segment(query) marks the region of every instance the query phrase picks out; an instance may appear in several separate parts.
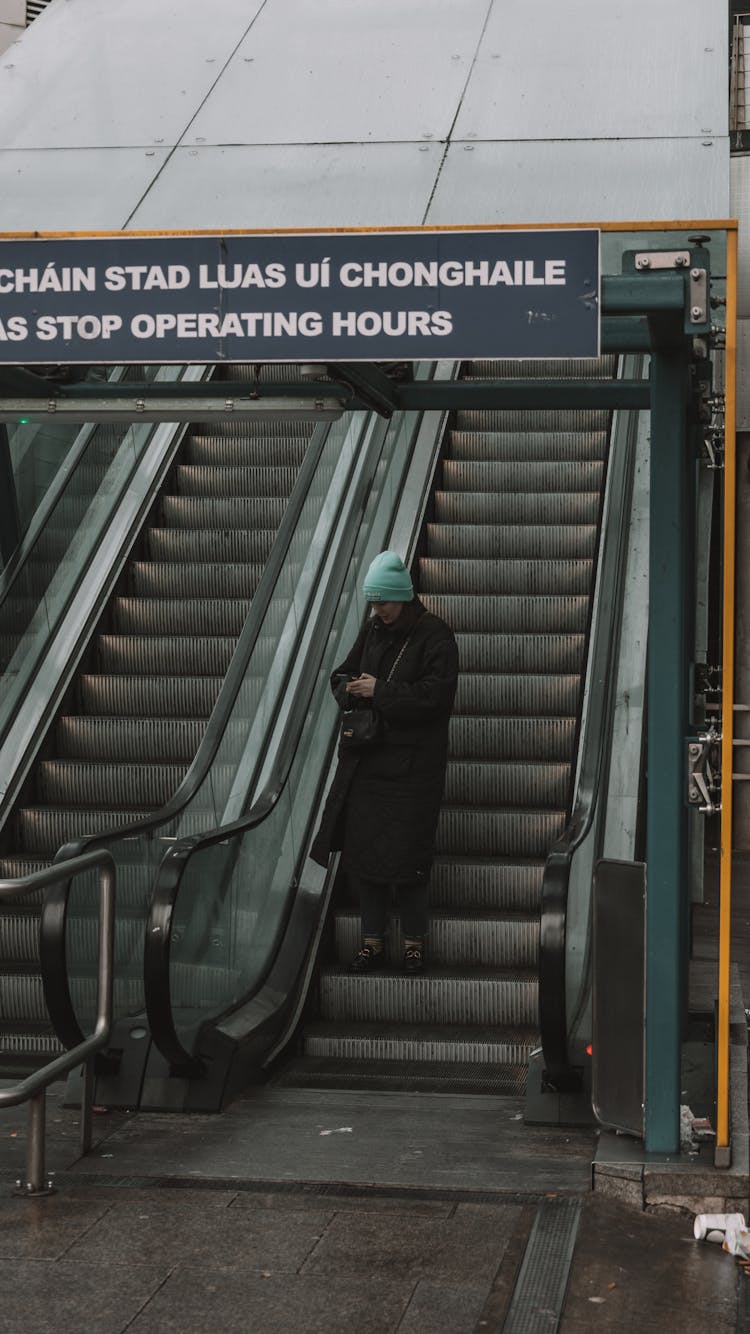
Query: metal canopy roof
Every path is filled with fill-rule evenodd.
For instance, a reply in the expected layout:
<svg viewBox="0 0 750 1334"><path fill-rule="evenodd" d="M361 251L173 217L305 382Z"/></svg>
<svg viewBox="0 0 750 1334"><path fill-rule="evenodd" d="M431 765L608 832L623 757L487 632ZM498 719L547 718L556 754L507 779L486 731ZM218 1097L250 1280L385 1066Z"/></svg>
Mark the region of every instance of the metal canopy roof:
<svg viewBox="0 0 750 1334"><path fill-rule="evenodd" d="M700 0L633 0L617 6L583 0L562 10L555 0L538 0L534 7L508 0L332 0L313 7L307 0L223 0L219 7L200 0L68 0L50 6L4 55L0 70L0 230L413 225L417 224L614 220L631 218L724 217L729 213L725 12Z"/></svg>

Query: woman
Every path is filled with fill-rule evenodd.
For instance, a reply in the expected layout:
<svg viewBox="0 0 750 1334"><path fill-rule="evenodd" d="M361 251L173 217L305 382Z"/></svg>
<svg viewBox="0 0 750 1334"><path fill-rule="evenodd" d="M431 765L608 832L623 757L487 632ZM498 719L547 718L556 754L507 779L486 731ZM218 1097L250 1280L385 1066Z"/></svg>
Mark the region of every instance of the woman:
<svg viewBox="0 0 750 1334"><path fill-rule="evenodd" d="M360 748L339 748L338 765L311 856L325 866L332 850L342 851L342 864L359 897L362 920L362 945L350 967L358 974L382 966L391 888L395 886L404 940L404 972L421 973L428 922L428 880L446 768L449 718L457 686L458 656L454 634L443 620L427 611L414 593L410 574L395 552L382 552L370 565L363 588L373 612L343 663L335 670L330 683L341 710L373 709L379 726L376 740Z"/></svg>

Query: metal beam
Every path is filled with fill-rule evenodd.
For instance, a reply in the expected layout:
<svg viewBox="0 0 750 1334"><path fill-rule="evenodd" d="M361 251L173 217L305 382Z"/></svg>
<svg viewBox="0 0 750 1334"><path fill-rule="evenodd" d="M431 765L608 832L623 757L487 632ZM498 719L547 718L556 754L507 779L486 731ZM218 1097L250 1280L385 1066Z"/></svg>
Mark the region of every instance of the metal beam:
<svg viewBox="0 0 750 1334"><path fill-rule="evenodd" d="M661 338L652 359L652 407L651 418L647 765L646 1020L645 1146L648 1151L678 1154L680 1145L680 1063L685 960L684 951L687 888L684 786L684 738L686 734L687 667L686 618L687 576L686 544L687 472L693 463L688 454L689 344L683 339L666 346Z"/></svg>
<svg viewBox="0 0 750 1334"><path fill-rule="evenodd" d="M538 409L593 408L604 409L624 408L637 410L648 409L650 404L649 385L643 381L617 380L560 380L529 379L459 382L423 382L398 385L398 406L403 409L429 410L507 408L514 409L533 408Z"/></svg>
<svg viewBox="0 0 750 1334"><path fill-rule="evenodd" d="M674 312L683 315L686 308L686 281L684 272L670 272L664 271L646 275L629 275L603 276L601 282L601 307L603 315L645 315L662 312Z"/></svg>
<svg viewBox="0 0 750 1334"><path fill-rule="evenodd" d="M0 423L17 423L21 418L25 422L42 423L54 420L70 422L110 422L117 423L249 420L254 419L329 421L338 420L350 405L328 396L314 399L271 397L258 400L245 397L234 399L193 397L180 398L149 397L145 398L120 397L92 398L64 397L46 400L0 399Z"/></svg>

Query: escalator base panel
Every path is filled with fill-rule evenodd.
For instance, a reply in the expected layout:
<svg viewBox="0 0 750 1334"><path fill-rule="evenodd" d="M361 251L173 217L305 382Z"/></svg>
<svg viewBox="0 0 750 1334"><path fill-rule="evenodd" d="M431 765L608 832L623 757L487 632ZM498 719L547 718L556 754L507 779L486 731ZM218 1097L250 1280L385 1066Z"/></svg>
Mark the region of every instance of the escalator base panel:
<svg viewBox="0 0 750 1334"><path fill-rule="evenodd" d="M488 1095L522 1097L526 1092L527 1070L525 1066L492 1066L480 1064L416 1063L389 1061L340 1061L309 1057L290 1062L273 1081L275 1087L364 1090L374 1091Z"/></svg>

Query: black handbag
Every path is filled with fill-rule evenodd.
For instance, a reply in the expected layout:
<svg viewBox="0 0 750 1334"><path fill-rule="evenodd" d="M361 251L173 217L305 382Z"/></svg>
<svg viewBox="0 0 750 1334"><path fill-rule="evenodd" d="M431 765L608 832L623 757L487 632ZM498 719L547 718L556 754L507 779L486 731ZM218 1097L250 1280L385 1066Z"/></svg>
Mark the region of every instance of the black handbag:
<svg viewBox="0 0 750 1334"><path fill-rule="evenodd" d="M340 748L344 750L353 749L359 749L371 745L379 739L380 733L380 722L379 715L372 709L353 709L345 712L342 720L340 738Z"/></svg>
<svg viewBox="0 0 750 1334"><path fill-rule="evenodd" d="M381 720L379 714L372 708L353 708L344 712L341 727L339 742L339 750L359 750L375 744L381 737ZM398 664L409 642L410 635L404 643L392 666L387 678L387 683L391 680Z"/></svg>

